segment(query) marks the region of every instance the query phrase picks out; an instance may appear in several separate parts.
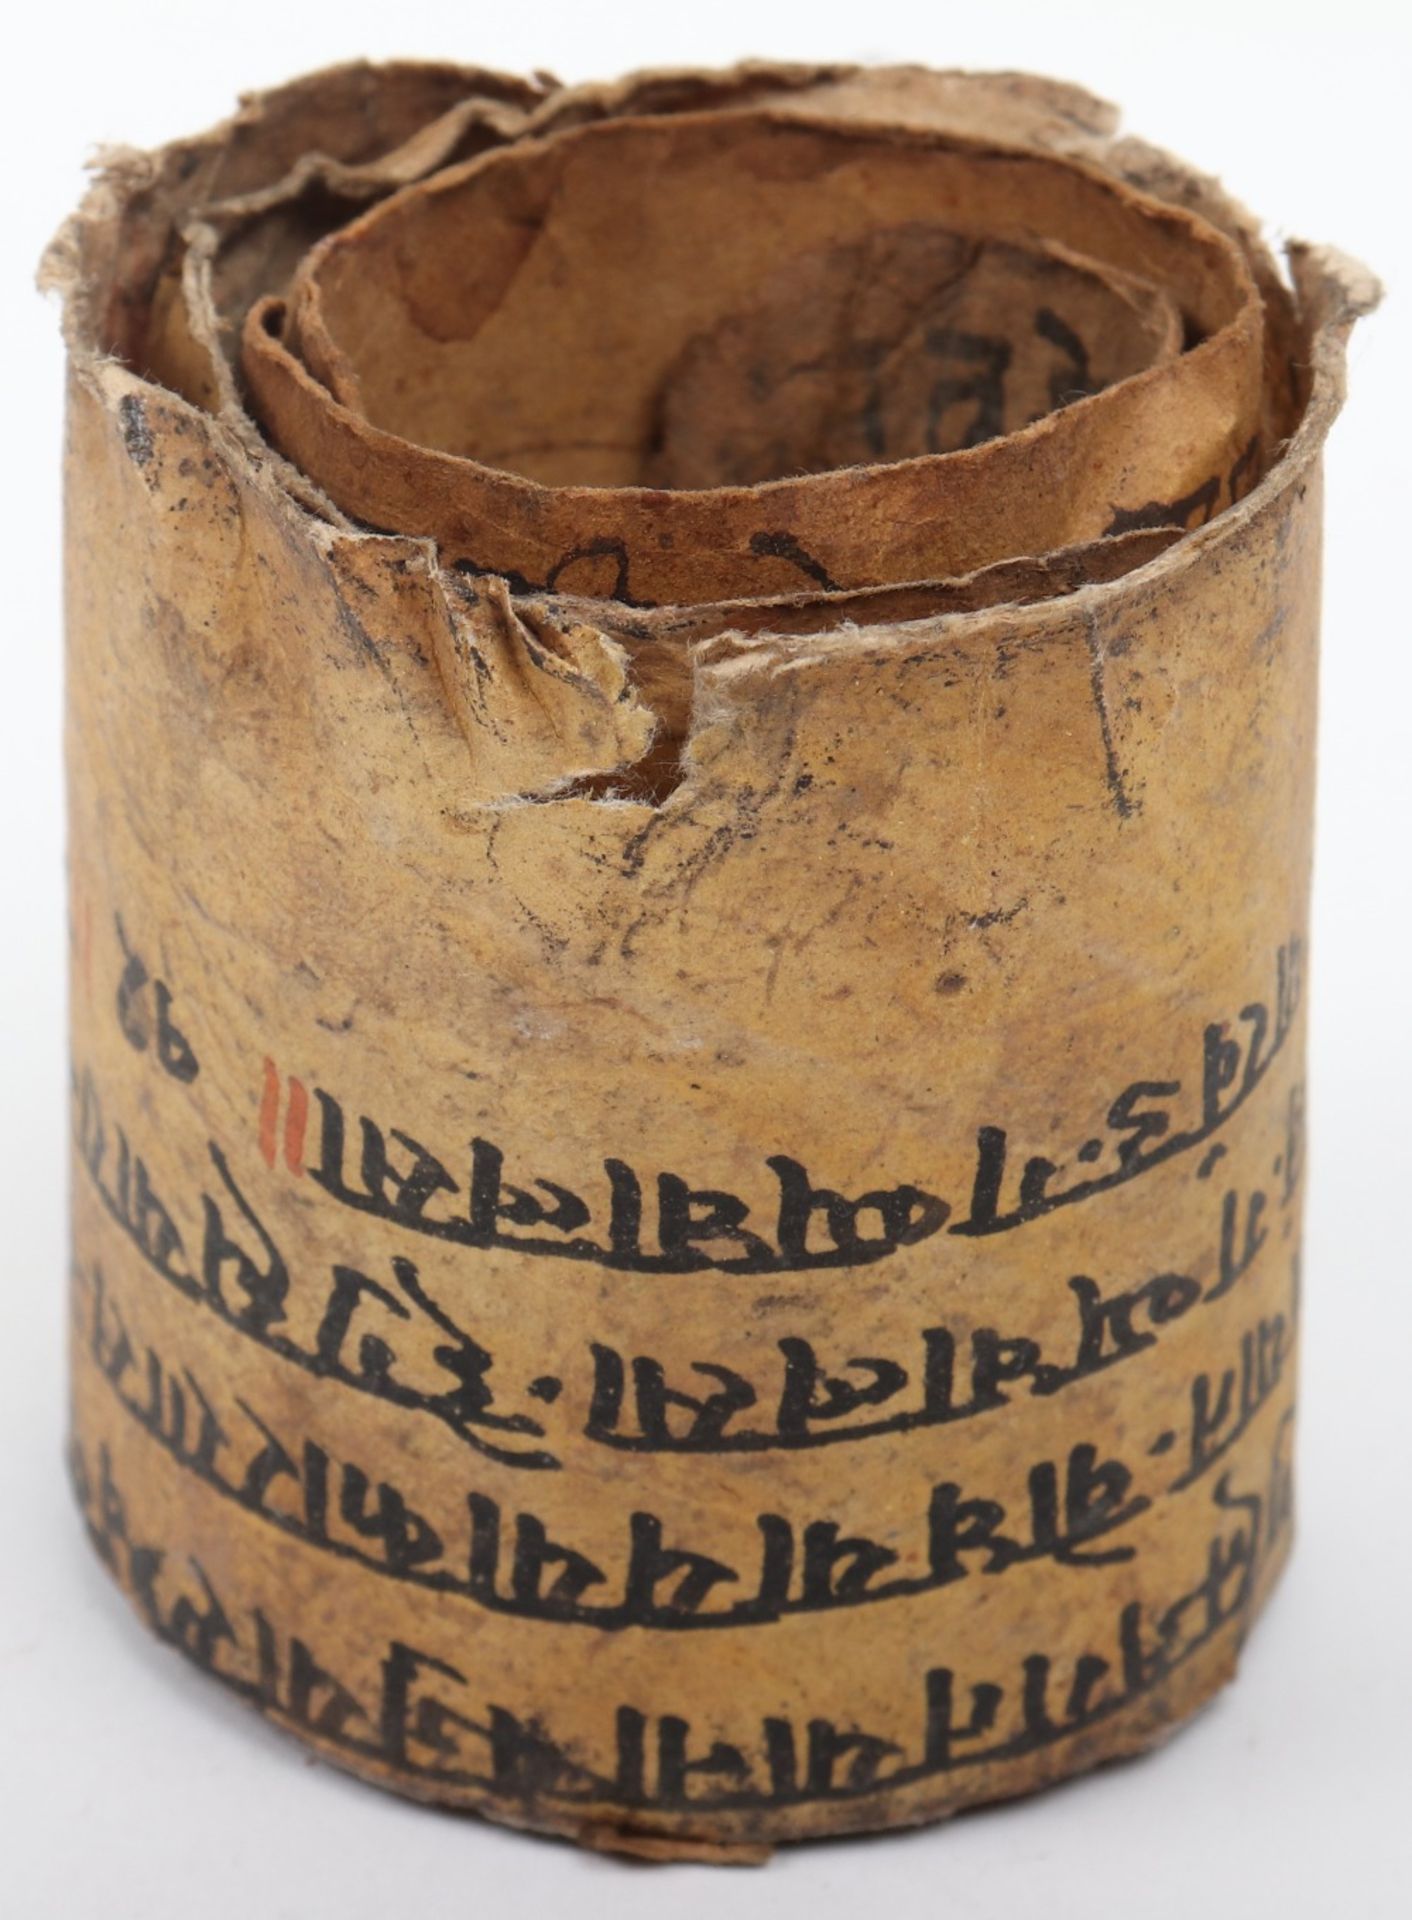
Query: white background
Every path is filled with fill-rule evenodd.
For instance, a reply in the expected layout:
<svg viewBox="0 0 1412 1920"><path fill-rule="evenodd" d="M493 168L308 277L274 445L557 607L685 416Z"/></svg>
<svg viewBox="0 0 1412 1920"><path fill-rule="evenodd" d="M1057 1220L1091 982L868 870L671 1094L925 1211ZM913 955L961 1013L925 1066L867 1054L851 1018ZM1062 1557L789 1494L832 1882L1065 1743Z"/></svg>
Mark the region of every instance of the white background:
<svg viewBox="0 0 1412 1920"><path fill-rule="evenodd" d="M1367 1920L1412 1916L1412 960L1412 635L1407 447L1412 444L1408 138L1412 80L1406 5L1124 1L959 7L874 0L831 6L732 0L454 6L241 0L232 6L68 3L11 16L3 141L3 366L0 370L3 859L0 1006L5 1009L3 1358L0 1385L0 1912L20 1920L221 1920L452 1916L765 1915L1163 1920L1253 1914ZM763 1871L629 1867L401 1803L324 1768L146 1638L87 1553L61 1477L65 1177L58 477L61 364L55 317L29 288L34 259L81 190L80 162L95 142L156 143L216 121L240 91L355 55L423 54L583 80L646 64L723 63L740 56L901 59L1052 72L1124 103L1128 126L1217 174L1280 233L1336 242L1380 271L1393 297L1355 337L1349 406L1330 447L1322 784L1314 958L1314 1132L1302 1393L1300 1538L1295 1564L1248 1649L1240 1683L1159 1754L1029 1801L909 1836L788 1850Z"/></svg>

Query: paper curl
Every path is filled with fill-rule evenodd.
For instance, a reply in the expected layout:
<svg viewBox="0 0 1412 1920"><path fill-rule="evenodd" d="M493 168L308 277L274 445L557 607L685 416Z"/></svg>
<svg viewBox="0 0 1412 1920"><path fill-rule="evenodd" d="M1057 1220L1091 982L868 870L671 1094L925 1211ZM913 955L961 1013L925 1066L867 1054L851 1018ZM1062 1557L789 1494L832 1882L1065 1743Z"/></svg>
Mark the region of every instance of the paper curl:
<svg viewBox="0 0 1412 1920"><path fill-rule="evenodd" d="M1296 245L1284 279L1245 213L1078 90L1024 77L758 65L573 89L446 66L353 66L249 100L225 127L150 155L116 154L47 259L71 346L67 530L74 1075L74 1477L98 1549L159 1637L339 1764L412 1795L649 1857L756 1858L780 1841L927 1821L1146 1748L1223 1684L1287 1549L1304 1125L1304 973L1316 664L1320 445L1342 398L1345 336L1377 288L1352 262Z"/></svg>

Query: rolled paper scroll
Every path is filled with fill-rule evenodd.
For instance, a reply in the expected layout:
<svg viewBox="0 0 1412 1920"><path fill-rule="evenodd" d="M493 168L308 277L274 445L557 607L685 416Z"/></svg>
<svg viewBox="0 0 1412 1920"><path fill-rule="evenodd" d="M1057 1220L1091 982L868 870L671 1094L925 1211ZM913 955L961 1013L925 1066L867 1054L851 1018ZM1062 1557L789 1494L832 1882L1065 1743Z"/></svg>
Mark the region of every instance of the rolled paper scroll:
<svg viewBox="0 0 1412 1920"><path fill-rule="evenodd" d="M158 1637L336 1763L407 1794L628 1853L747 1860L786 1840L906 1825L1028 1790L1152 1744L1222 1685L1288 1551L1304 1121L1304 996L1323 437L1342 397L1345 335L1377 288L1352 262L1294 245L1287 284L1242 210L1073 88L1012 76L755 65L576 89L448 67L356 65L254 98L213 134L113 160L48 257L72 351L67 475L74 1133L73 1479L97 1549Z"/></svg>

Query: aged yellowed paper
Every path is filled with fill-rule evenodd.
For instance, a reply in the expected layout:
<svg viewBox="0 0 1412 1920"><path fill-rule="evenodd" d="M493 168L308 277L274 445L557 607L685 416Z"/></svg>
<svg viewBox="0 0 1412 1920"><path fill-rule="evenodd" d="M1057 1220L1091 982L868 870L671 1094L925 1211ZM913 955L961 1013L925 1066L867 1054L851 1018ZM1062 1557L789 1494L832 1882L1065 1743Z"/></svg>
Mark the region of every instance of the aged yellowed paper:
<svg viewBox="0 0 1412 1920"><path fill-rule="evenodd" d="M406 1793L628 1853L751 1859L780 1841L922 1822L1146 1748L1226 1681L1288 1549L1304 1131L1304 992L1317 648L1321 443L1342 396L1344 339L1377 288L1332 252L1293 246L1287 284L1242 210L1073 88L1015 77L765 65L572 89L450 67L353 66L253 99L213 134L109 162L47 261L72 350L67 471L74 1120L73 1476L98 1551L161 1639L335 1762Z"/></svg>

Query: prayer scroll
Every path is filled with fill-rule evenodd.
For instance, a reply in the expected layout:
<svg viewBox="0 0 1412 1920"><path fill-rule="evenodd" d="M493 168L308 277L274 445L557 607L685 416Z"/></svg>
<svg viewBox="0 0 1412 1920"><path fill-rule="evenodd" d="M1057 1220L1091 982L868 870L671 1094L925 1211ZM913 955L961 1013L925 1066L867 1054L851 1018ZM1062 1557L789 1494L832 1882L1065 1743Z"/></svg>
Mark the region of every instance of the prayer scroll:
<svg viewBox="0 0 1412 1920"><path fill-rule="evenodd" d="M67 479L73 1069L73 1481L97 1551L162 1641L334 1762L404 1793L626 1853L749 1860L781 1841L905 1825L1032 1789L1153 1743L1225 1683L1290 1544L1322 440L1341 399L1346 332L1377 290L1352 262L1297 244L1284 279L1241 208L1071 87L1011 76L757 65L575 89L452 67L344 67L248 101L226 126L151 154L115 154L48 258L71 346Z"/></svg>

